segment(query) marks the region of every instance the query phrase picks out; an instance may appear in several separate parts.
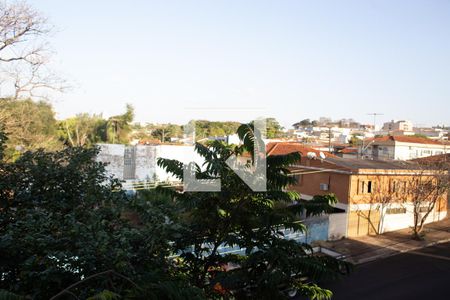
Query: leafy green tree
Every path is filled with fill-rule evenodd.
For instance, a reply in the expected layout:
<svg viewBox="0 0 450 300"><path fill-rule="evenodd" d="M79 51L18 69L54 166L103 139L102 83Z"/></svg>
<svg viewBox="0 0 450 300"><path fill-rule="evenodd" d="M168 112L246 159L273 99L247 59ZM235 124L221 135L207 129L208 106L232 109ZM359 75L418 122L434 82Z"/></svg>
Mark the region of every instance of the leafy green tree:
<svg viewBox="0 0 450 300"><path fill-rule="evenodd" d="M152 137L156 138L162 142L170 142L171 138L178 138L182 137L183 131L181 126L174 124L169 124L159 124L152 127Z"/></svg>
<svg viewBox="0 0 450 300"><path fill-rule="evenodd" d="M283 136L283 129L284 129L275 118L267 118L266 120L267 134L267 138L279 138Z"/></svg>
<svg viewBox="0 0 450 300"><path fill-rule="evenodd" d="M349 143L350 145L355 147L360 145L362 140L359 138L358 138L356 134L352 134L351 139L350 137Z"/></svg>
<svg viewBox="0 0 450 300"><path fill-rule="evenodd" d="M187 299L201 295L198 289L189 287L168 262L168 256L172 254L170 243L177 229L176 225L166 222L171 212L160 198L154 200L139 198L128 199L120 189L119 183L105 174L104 164L95 161L96 148L85 149L76 147L54 152L35 151L25 153L14 162L0 162L0 288L33 299L49 299L59 293L58 299L65 299L74 295L82 300L94 295L98 297L115 294L132 299L169 299L165 295Z"/></svg>
<svg viewBox="0 0 450 300"><path fill-rule="evenodd" d="M90 115L87 113L81 113L72 118L69 118L58 122L58 134L60 139L66 144L72 146L91 146L97 143L106 141L106 120L103 119L101 115Z"/></svg>
<svg viewBox="0 0 450 300"><path fill-rule="evenodd" d="M134 118L134 107L130 104L126 104L126 111L124 114L110 117L107 122L107 131L106 129L107 142L112 143L118 143L127 144L129 141L129 135L131 131L131 123Z"/></svg>
<svg viewBox="0 0 450 300"><path fill-rule="evenodd" d="M308 118L294 124L292 125L295 127L303 127L310 126L311 124L311 122L309 118Z"/></svg>
<svg viewBox="0 0 450 300"><path fill-rule="evenodd" d="M305 209L308 214L318 214L330 209L335 197L318 197L309 202L300 202L299 195L295 192L287 192L286 187L295 183L295 178L289 175L288 167L300 159L299 153L267 157L267 192L253 192L225 162L231 155L240 155L245 152L253 153L253 141L260 146L262 142L251 124L244 124L238 130L239 136L243 142L242 146L228 145L215 141L206 146L196 143L196 150L205 160L203 167L195 166L197 179L221 179L221 192L179 192L163 189L172 195L179 218L180 229L174 245L183 262L180 268L186 273L192 284L204 290L208 297L229 297L259 299L284 298L283 290L296 289L313 299L329 299L331 292L321 288L313 282L326 278L335 278L347 265L329 257L320 257L311 255L311 246L284 239L281 229L288 229L299 232L304 232L308 229L298 218ZM157 164L183 181L184 165L180 161L160 158ZM245 251L245 255L231 254L221 254L219 249L224 246L237 246ZM249 163L240 166L244 172L248 171ZM225 269L233 265L238 267L230 271ZM258 163L253 157L251 164Z"/></svg>
<svg viewBox="0 0 450 300"><path fill-rule="evenodd" d="M51 105L44 101L34 101L29 99L23 100L18 100L6 98L0 100L0 121L4 127L4 131L9 135L5 156L9 158L14 157L15 153L20 149L22 151L43 148L50 150L58 149L61 146L56 137L56 130L57 128L53 110Z"/></svg>
<svg viewBox="0 0 450 300"><path fill-rule="evenodd" d="M195 120L195 127L197 140L198 139L210 137L221 136L229 135L235 133L240 124L241 123L228 121L226 122L213 121L201 120Z"/></svg>

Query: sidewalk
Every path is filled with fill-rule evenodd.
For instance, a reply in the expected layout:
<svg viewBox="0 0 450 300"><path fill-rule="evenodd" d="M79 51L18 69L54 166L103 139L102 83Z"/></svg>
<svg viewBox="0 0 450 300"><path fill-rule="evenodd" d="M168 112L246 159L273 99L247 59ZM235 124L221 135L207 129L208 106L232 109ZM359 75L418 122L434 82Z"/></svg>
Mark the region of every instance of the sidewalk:
<svg viewBox="0 0 450 300"><path fill-rule="evenodd" d="M411 239L411 228L390 232L375 236L367 236L352 238L348 238L336 241L320 242L320 245L327 248L338 252L346 257L346 260L355 264L360 264L386 257L394 255L398 253L407 252L441 243L450 241L450 218L448 217L441 221L425 225L424 231L425 235L424 240L418 241Z"/></svg>

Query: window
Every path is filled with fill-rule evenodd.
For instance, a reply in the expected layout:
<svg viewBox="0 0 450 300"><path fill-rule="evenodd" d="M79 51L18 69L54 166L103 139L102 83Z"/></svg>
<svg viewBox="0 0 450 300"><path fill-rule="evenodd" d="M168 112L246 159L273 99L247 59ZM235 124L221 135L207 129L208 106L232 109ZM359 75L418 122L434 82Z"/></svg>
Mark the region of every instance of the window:
<svg viewBox="0 0 450 300"><path fill-rule="evenodd" d="M402 214L406 213L406 208L401 207L399 208L387 208L386 213L387 214Z"/></svg>
<svg viewBox="0 0 450 300"><path fill-rule="evenodd" d="M320 190L323 191L328 191L329 189L329 185L325 183L320 183Z"/></svg>
<svg viewBox="0 0 450 300"><path fill-rule="evenodd" d="M296 181L297 184L301 185L302 183L302 176L301 174L297 174L293 176Z"/></svg>
<svg viewBox="0 0 450 300"><path fill-rule="evenodd" d="M402 192L406 192L407 190L407 182L405 181L400 181L392 180L390 184L390 191L391 193Z"/></svg>
<svg viewBox="0 0 450 300"><path fill-rule="evenodd" d="M372 193L373 189L373 185L372 181L362 181L361 184L361 192L362 194L367 193Z"/></svg>
<svg viewBox="0 0 450 300"><path fill-rule="evenodd" d="M428 212L429 209L428 206L421 206L420 208L419 206L419 211L420 213L424 213Z"/></svg>

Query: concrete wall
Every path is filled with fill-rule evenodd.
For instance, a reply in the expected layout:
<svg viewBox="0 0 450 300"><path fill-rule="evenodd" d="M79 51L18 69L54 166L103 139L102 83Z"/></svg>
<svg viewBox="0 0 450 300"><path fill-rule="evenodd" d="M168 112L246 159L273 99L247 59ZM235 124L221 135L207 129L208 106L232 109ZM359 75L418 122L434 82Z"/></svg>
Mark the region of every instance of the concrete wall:
<svg viewBox="0 0 450 300"><path fill-rule="evenodd" d="M395 159L400 160L407 160L417 158L426 157L446 153L450 153L450 147L442 145L424 144L414 144L402 143L396 142L395 153Z"/></svg>
<svg viewBox="0 0 450 300"><path fill-rule="evenodd" d="M127 180L131 182L154 181L179 181L157 165L157 159L161 157L169 159L175 159L187 164L193 161L201 166L203 160L195 151L193 146L163 145L138 145L134 148L136 152L134 163L135 165L134 178ZM124 180L124 170L125 166L124 161L125 147L133 147L117 144L99 144L100 152L96 160L107 163L106 171L120 180Z"/></svg>
<svg viewBox="0 0 450 300"><path fill-rule="evenodd" d="M201 167L204 161L202 157L197 154L194 149L194 146L183 146L165 145L155 146L158 147L156 151L156 157L158 157L177 160L185 164L192 162L197 163ZM179 180L175 178L170 174L166 173L162 168L156 166L156 170L155 170L157 178L161 181L172 181Z"/></svg>
<svg viewBox="0 0 450 300"><path fill-rule="evenodd" d="M336 240L345 237L347 234L347 228L348 216L347 212L341 212L343 213L338 213L330 214L329 217L328 238L328 240Z"/></svg>
<svg viewBox="0 0 450 300"><path fill-rule="evenodd" d="M444 145L411 143L395 142L395 145L391 143L390 145L382 143L376 145L378 150L376 153L374 150L374 145L367 147L363 154L376 159L385 160L407 160L441 154L446 153L450 153L450 147Z"/></svg>
<svg viewBox="0 0 450 300"><path fill-rule="evenodd" d="M388 204L381 208L381 205L371 204L353 204L348 208L350 209L349 213L351 221L350 221L354 226L357 222L360 230L357 230L349 227L348 231L348 236L357 236L376 233L370 227L366 225L367 221L366 219L368 210L372 210L372 223L377 229L381 233L403 229L412 227L414 220L413 205L410 203L404 203L402 204L396 203ZM442 220L446 217L447 214L446 205L442 204L442 207L437 203L435 209L430 213L425 222L425 224ZM392 208L403 208L407 210L403 213L388 214L386 210ZM358 213L365 217L359 218L359 222L354 221L358 218Z"/></svg>
<svg viewBox="0 0 450 300"><path fill-rule="evenodd" d="M106 166L106 171L118 179L123 181L124 157L125 145L115 144L98 144L100 151L97 157L97 160L108 164Z"/></svg>
<svg viewBox="0 0 450 300"><path fill-rule="evenodd" d="M412 227L414 223L414 219L413 206L410 204L404 204L403 207L406 208L406 213L400 214L384 214L380 221L382 222L381 231L382 233ZM425 224L442 220L446 217L447 211L439 211L435 209L434 211L430 213L425 222Z"/></svg>
<svg viewBox="0 0 450 300"><path fill-rule="evenodd" d="M295 240L296 242L303 243L311 243L315 241L324 241L328 239L329 217L326 215L320 216L309 218L303 221L307 228L307 232L305 233L299 232L295 232L291 230L287 229L283 229L282 231L284 235L285 239L291 240Z"/></svg>

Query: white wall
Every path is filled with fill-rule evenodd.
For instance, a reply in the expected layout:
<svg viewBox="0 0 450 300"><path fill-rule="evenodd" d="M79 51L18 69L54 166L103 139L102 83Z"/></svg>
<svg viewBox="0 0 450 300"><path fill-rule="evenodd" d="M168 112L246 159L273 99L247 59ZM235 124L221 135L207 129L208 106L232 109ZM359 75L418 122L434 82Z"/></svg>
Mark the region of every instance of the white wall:
<svg viewBox="0 0 450 300"><path fill-rule="evenodd" d="M401 229L409 228L413 226L414 221L413 204L396 204L392 203L394 204L387 205L383 208L383 212L380 219L381 224L380 231L381 233L386 232L393 231ZM425 224L442 220L446 217L448 211L443 211L441 212L434 210L429 215L425 223ZM376 204L350 204L350 210L353 211L374 209L378 208ZM398 208L400 207L406 208L406 213L396 214L387 214L386 211L387 208Z"/></svg>
<svg viewBox="0 0 450 300"><path fill-rule="evenodd" d="M396 143L395 152L395 159L402 160L406 160L423 157L446 153L450 153L450 147L445 147L444 145L422 144L414 144L400 143Z"/></svg>
<svg viewBox="0 0 450 300"><path fill-rule="evenodd" d="M194 151L194 146L172 145L135 145L136 152L135 165L135 179L127 180L127 182L158 181L177 181L179 180L166 172L161 168L157 166L157 159L159 158L176 159L186 164L193 161L201 166L204 160ZM108 173L121 180L123 180L124 167L124 159L125 145L113 144L99 144L100 151L96 160L107 163L106 169Z"/></svg>
<svg viewBox="0 0 450 300"><path fill-rule="evenodd" d="M204 161L203 158L198 155L195 151L193 146L185 146L165 145L155 146L158 147L156 151L156 157L171 159L175 159L184 163L185 164L192 162L196 163L201 167ZM156 175L160 181L173 181L178 180L171 175L167 173L161 168L157 166L156 169Z"/></svg>
<svg viewBox="0 0 450 300"><path fill-rule="evenodd" d="M342 213L338 213L330 214L329 217L328 240L336 240L346 236L347 228L348 216L347 212L343 212Z"/></svg>
<svg viewBox="0 0 450 300"><path fill-rule="evenodd" d="M124 152L125 146L118 144L98 144L97 146L101 149L96 159L101 162L107 163L106 168L107 173L113 175L120 180L123 180L124 158Z"/></svg>

